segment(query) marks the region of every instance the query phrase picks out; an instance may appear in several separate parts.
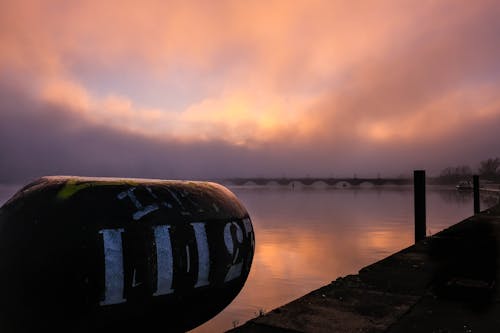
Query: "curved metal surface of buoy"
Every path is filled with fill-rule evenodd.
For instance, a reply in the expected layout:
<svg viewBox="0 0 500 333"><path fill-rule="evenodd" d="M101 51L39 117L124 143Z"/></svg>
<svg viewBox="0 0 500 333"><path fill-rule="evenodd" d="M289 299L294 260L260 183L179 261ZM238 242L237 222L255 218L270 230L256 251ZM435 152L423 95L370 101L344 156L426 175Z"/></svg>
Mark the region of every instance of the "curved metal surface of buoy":
<svg viewBox="0 0 500 333"><path fill-rule="evenodd" d="M31 332L47 326L51 330L63 329L68 332L83 332L95 329L120 332L153 329L166 332L187 331L199 325L216 315L233 300L242 288L249 273L254 251L254 236L251 221L245 208L231 192L221 185L207 182L174 181L135 179L65 177L42 177L23 188L0 209L0 330L7 332Z"/></svg>

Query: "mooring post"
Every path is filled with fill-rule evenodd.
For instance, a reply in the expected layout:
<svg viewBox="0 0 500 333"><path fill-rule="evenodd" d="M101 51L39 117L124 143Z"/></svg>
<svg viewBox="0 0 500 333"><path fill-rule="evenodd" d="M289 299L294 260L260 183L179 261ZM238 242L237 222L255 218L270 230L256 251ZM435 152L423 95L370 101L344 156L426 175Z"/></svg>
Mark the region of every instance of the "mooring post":
<svg viewBox="0 0 500 333"><path fill-rule="evenodd" d="M425 170L414 170L414 201L415 223L415 242L418 242L426 237L426 213L425 178Z"/></svg>
<svg viewBox="0 0 500 333"><path fill-rule="evenodd" d="M474 214L478 214L480 211L480 200L479 181L479 176L477 175L473 175L473 183L474 203Z"/></svg>

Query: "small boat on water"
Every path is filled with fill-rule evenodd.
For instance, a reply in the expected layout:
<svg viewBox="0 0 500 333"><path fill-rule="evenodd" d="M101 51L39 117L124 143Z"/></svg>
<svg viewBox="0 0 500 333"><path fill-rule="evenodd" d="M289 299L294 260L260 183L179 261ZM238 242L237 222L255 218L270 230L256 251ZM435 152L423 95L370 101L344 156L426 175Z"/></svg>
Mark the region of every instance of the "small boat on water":
<svg viewBox="0 0 500 333"><path fill-rule="evenodd" d="M471 181L461 181L456 185L456 189L460 191L464 191L473 190L473 185Z"/></svg>

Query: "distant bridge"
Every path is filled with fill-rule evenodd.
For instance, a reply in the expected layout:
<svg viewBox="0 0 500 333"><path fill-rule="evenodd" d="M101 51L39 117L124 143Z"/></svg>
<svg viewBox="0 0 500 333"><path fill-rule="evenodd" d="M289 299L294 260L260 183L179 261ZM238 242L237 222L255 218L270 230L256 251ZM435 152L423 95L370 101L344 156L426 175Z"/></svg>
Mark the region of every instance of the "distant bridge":
<svg viewBox="0 0 500 333"><path fill-rule="evenodd" d="M402 185L408 185L412 183L411 179L399 178L329 178L311 177L289 178L233 178L225 179L223 182L228 185L248 185L271 186L281 185L282 186L289 186L302 185L307 186L318 185L338 187L365 186Z"/></svg>

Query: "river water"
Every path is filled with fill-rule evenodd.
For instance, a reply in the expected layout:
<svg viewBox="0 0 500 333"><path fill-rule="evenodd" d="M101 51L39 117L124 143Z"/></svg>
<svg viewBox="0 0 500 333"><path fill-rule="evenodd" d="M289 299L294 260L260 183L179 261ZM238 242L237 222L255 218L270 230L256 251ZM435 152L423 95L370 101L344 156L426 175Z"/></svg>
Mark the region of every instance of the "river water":
<svg viewBox="0 0 500 333"><path fill-rule="evenodd" d="M357 273L359 269L412 244L413 240L413 193L411 187L356 189L351 188L343 189L315 188L257 187L234 187L230 188L244 204L252 219L256 240L256 251L250 274L244 287L235 300L223 311L210 321L195 329L191 333L221 332L242 324L262 312L269 311L328 283L340 276ZM472 192L459 192L453 189L427 187L427 234L433 234L471 215L473 210ZM0 205L4 203L20 186L0 186ZM482 209L497 203L497 198L484 198L482 202Z"/></svg>

